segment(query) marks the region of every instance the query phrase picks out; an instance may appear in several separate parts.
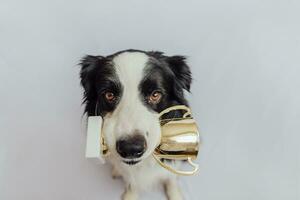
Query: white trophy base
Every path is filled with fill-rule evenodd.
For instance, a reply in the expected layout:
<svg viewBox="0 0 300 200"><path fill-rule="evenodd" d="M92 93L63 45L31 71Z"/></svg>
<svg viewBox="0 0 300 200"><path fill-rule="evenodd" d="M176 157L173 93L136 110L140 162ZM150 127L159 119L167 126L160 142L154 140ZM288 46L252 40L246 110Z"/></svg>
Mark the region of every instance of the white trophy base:
<svg viewBox="0 0 300 200"><path fill-rule="evenodd" d="M98 163L104 164L105 162L105 160L102 154L101 143L101 139L102 121L103 121L101 116L91 116L89 117L88 118L87 135L86 152L85 157Z"/></svg>

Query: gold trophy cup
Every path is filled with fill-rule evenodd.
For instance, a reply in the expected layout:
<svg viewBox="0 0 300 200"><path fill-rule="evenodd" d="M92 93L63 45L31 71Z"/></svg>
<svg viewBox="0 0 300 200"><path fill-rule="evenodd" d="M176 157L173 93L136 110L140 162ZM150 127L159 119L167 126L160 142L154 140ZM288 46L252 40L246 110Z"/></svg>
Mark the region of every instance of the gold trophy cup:
<svg viewBox="0 0 300 200"><path fill-rule="evenodd" d="M192 162L192 160L195 160L198 154L199 146L199 132L195 121L191 115L191 110L187 106L181 105L177 105L168 108L162 111L159 116L160 117L172 111L179 110L184 111L183 118L178 118L166 119L160 120L161 124L161 141L160 143L152 155L159 164L166 169L176 174L181 175L191 175L195 174L198 169L198 165ZM193 168L191 171L183 171L175 169L165 163L161 161L161 159L176 160L187 160L188 162Z"/></svg>

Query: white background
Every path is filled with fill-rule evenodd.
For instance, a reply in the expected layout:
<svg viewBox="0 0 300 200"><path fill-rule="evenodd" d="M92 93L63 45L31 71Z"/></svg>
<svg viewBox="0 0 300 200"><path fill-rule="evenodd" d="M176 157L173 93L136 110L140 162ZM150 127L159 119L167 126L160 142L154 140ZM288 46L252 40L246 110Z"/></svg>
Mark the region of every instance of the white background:
<svg viewBox="0 0 300 200"><path fill-rule="evenodd" d="M161 50L169 55L180 54L188 56L194 79L192 93L189 97L195 116L201 127L203 144L199 160L201 167L199 175L191 177L182 177L180 183L187 200L300 200L300 130L299 126L300 118L299 94L300 82L300 3L296 0L269 1L261 0L203 0L185 1L165 0L87 1L71 0L28 1L0 0L0 200L80 200L119 199L123 189L121 180L111 180L109 167L96 165L84 159L85 137L84 120L82 116L83 109L81 105L82 93L79 83L77 62L86 54L107 55L119 50L130 48L146 50ZM160 189L143 194L141 199L164 199Z"/></svg>

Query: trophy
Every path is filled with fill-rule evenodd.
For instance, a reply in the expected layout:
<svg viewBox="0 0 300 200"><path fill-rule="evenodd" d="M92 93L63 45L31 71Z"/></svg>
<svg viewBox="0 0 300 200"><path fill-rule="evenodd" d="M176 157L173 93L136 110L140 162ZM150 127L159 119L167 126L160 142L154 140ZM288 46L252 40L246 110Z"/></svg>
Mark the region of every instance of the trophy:
<svg viewBox="0 0 300 200"><path fill-rule="evenodd" d="M160 120L161 126L161 142L155 150L153 156L158 163L163 167L172 172L181 175L193 175L198 169L198 165L192 162L197 158L199 147L199 132L195 120L192 118L191 111L187 106L181 105L177 105L168 108L162 111L159 115L160 119L164 115L172 111L181 110L185 114L180 118L176 118L164 119ZM190 171L183 171L172 168L171 166L161 161L161 159L176 160L185 160L194 168Z"/></svg>

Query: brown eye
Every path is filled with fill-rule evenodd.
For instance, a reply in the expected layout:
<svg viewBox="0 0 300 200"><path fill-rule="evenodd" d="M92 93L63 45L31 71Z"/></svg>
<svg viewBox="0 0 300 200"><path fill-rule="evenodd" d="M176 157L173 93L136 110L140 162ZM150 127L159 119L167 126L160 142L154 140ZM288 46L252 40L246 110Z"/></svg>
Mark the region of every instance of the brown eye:
<svg viewBox="0 0 300 200"><path fill-rule="evenodd" d="M162 95L162 93L158 91L153 91L151 95L149 97L148 102L151 104L158 104L160 102Z"/></svg>
<svg viewBox="0 0 300 200"><path fill-rule="evenodd" d="M116 98L113 92L108 91L104 93L104 95L105 99L109 102L113 102L115 99Z"/></svg>

